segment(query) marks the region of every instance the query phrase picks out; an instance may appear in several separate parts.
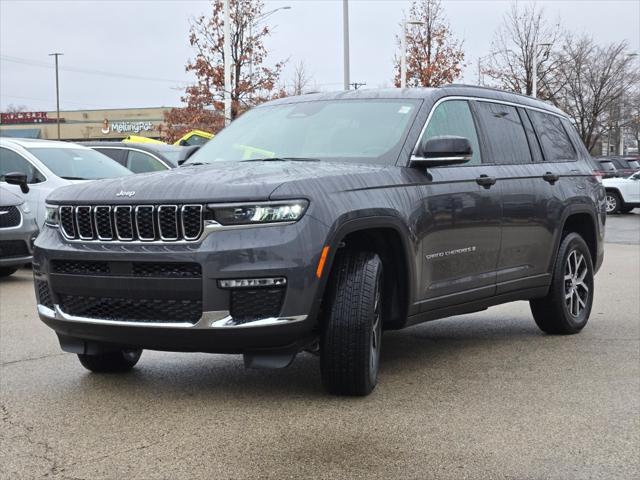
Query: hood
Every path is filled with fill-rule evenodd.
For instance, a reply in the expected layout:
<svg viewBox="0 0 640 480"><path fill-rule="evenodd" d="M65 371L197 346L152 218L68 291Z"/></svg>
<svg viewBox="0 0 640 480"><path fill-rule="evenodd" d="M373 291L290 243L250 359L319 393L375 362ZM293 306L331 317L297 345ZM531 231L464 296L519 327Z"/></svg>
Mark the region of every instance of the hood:
<svg viewBox="0 0 640 480"><path fill-rule="evenodd" d="M0 207L17 206L21 205L24 201L22 198L6 189L0 186Z"/></svg>
<svg viewBox="0 0 640 480"><path fill-rule="evenodd" d="M172 170L101 180L59 188L49 195L47 201L54 203L81 203L134 204L170 202L183 203L206 203L244 201L265 201L281 185L292 182L302 186L309 180L328 186L328 191L332 191L336 185L329 177L355 180L354 176L374 174L391 167L366 164L335 162L268 161L266 162L219 162L214 164L180 168Z"/></svg>

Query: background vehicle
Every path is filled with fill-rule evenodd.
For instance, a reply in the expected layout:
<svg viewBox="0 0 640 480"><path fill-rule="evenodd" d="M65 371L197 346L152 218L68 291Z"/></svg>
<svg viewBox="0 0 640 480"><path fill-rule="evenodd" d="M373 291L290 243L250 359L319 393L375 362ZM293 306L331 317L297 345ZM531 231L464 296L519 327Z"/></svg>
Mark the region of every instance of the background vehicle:
<svg viewBox="0 0 640 480"><path fill-rule="evenodd" d="M21 198L0 186L0 278L13 274L22 265L31 262L32 256L33 242L38 233L38 229L35 218L28 205Z"/></svg>
<svg viewBox="0 0 640 480"><path fill-rule="evenodd" d="M45 198L56 188L90 180L132 175L130 171L108 157L81 145L70 143L43 140L4 138L0 139L0 185L24 199L36 217L39 226L43 226L45 217Z"/></svg>
<svg viewBox="0 0 640 480"><path fill-rule="evenodd" d="M594 275L602 263L605 210L604 188L593 173L591 158L565 114L532 98L476 87L450 86L431 89L363 90L289 97L266 103L243 114L198 151L179 171L144 174L61 190L49 196L49 223L37 240L34 263L40 318L58 334L62 348L78 354L82 364L91 371L125 371L134 367L143 349L241 353L249 367L285 367L304 349L319 352L322 381L331 393L362 396L371 392L377 381L383 329L401 328L434 319L482 310L509 301L528 300L538 328L550 334L576 334L588 323L594 291Z"/></svg>
<svg viewBox="0 0 640 480"><path fill-rule="evenodd" d="M607 178L602 181L606 191L606 202L607 213L629 213L635 208L640 208L640 171L626 178Z"/></svg>
<svg viewBox="0 0 640 480"><path fill-rule="evenodd" d="M185 147L156 143L108 142L82 142L82 144L99 152L109 157L130 170L134 173L142 173L166 170L177 167L183 163L194 153L198 150L199 146Z"/></svg>
<svg viewBox="0 0 640 480"><path fill-rule="evenodd" d="M179 146L201 146L215 136L211 133L196 129L186 133L172 144L174 145ZM161 144L168 145L165 142L147 137L136 135L130 135L122 141L126 143L138 143Z"/></svg>
<svg viewBox="0 0 640 480"><path fill-rule="evenodd" d="M600 166L598 170L603 178L621 177L625 178L640 170L640 160L638 157L628 156L625 157L621 156L606 156L602 157L597 157L595 160Z"/></svg>

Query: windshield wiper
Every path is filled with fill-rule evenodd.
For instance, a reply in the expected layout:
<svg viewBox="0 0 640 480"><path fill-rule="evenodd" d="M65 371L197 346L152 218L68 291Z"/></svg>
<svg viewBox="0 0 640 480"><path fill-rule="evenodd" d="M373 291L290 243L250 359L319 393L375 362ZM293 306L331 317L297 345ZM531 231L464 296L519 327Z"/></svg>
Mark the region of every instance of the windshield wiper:
<svg viewBox="0 0 640 480"><path fill-rule="evenodd" d="M89 180L87 179L82 177L66 176L62 176L59 178L70 180Z"/></svg>
<svg viewBox="0 0 640 480"><path fill-rule="evenodd" d="M247 162L268 161L320 161L316 158L300 157L268 157L266 158L262 158L246 160L243 160L243 162Z"/></svg>

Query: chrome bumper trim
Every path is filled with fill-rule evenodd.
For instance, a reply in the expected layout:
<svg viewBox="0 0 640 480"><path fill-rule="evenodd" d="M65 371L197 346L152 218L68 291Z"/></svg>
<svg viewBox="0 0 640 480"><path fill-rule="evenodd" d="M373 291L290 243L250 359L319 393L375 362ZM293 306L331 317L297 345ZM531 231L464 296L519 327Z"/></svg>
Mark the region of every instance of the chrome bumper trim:
<svg viewBox="0 0 640 480"><path fill-rule="evenodd" d="M211 311L203 312L202 316L198 322L194 324L187 322L175 322L171 323L163 322L143 322L108 320L75 316L64 313L58 304L54 305L54 310L38 303L37 307L39 316L50 319L99 325L124 326L154 328L175 328L198 329L221 329L246 328L272 326L287 324L303 321L307 319L307 315L300 315L288 317L280 317L266 318L240 323L236 322L230 315L230 311Z"/></svg>

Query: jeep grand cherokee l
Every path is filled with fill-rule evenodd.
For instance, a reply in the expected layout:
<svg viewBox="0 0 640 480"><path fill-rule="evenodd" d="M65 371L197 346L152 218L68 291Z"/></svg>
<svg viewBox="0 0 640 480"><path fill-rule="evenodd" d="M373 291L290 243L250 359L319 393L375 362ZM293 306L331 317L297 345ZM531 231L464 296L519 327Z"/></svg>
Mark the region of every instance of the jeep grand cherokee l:
<svg viewBox="0 0 640 480"><path fill-rule="evenodd" d="M37 240L34 267L39 316L56 332L63 350L76 353L84 367L97 372L130 370L145 349L243 354L247 367L285 367L303 350L319 353L322 381L335 394L366 395L376 386L383 329L398 329L433 319L479 311L504 302L528 300L537 325L550 335L579 333L589 318L594 293L594 273L602 263L606 197L599 177L595 176L586 150L563 112L533 99L483 88L451 86L433 89L372 90L291 97L269 102L245 113L204 146L180 169L108 180L60 189L49 196L47 226Z"/></svg>

